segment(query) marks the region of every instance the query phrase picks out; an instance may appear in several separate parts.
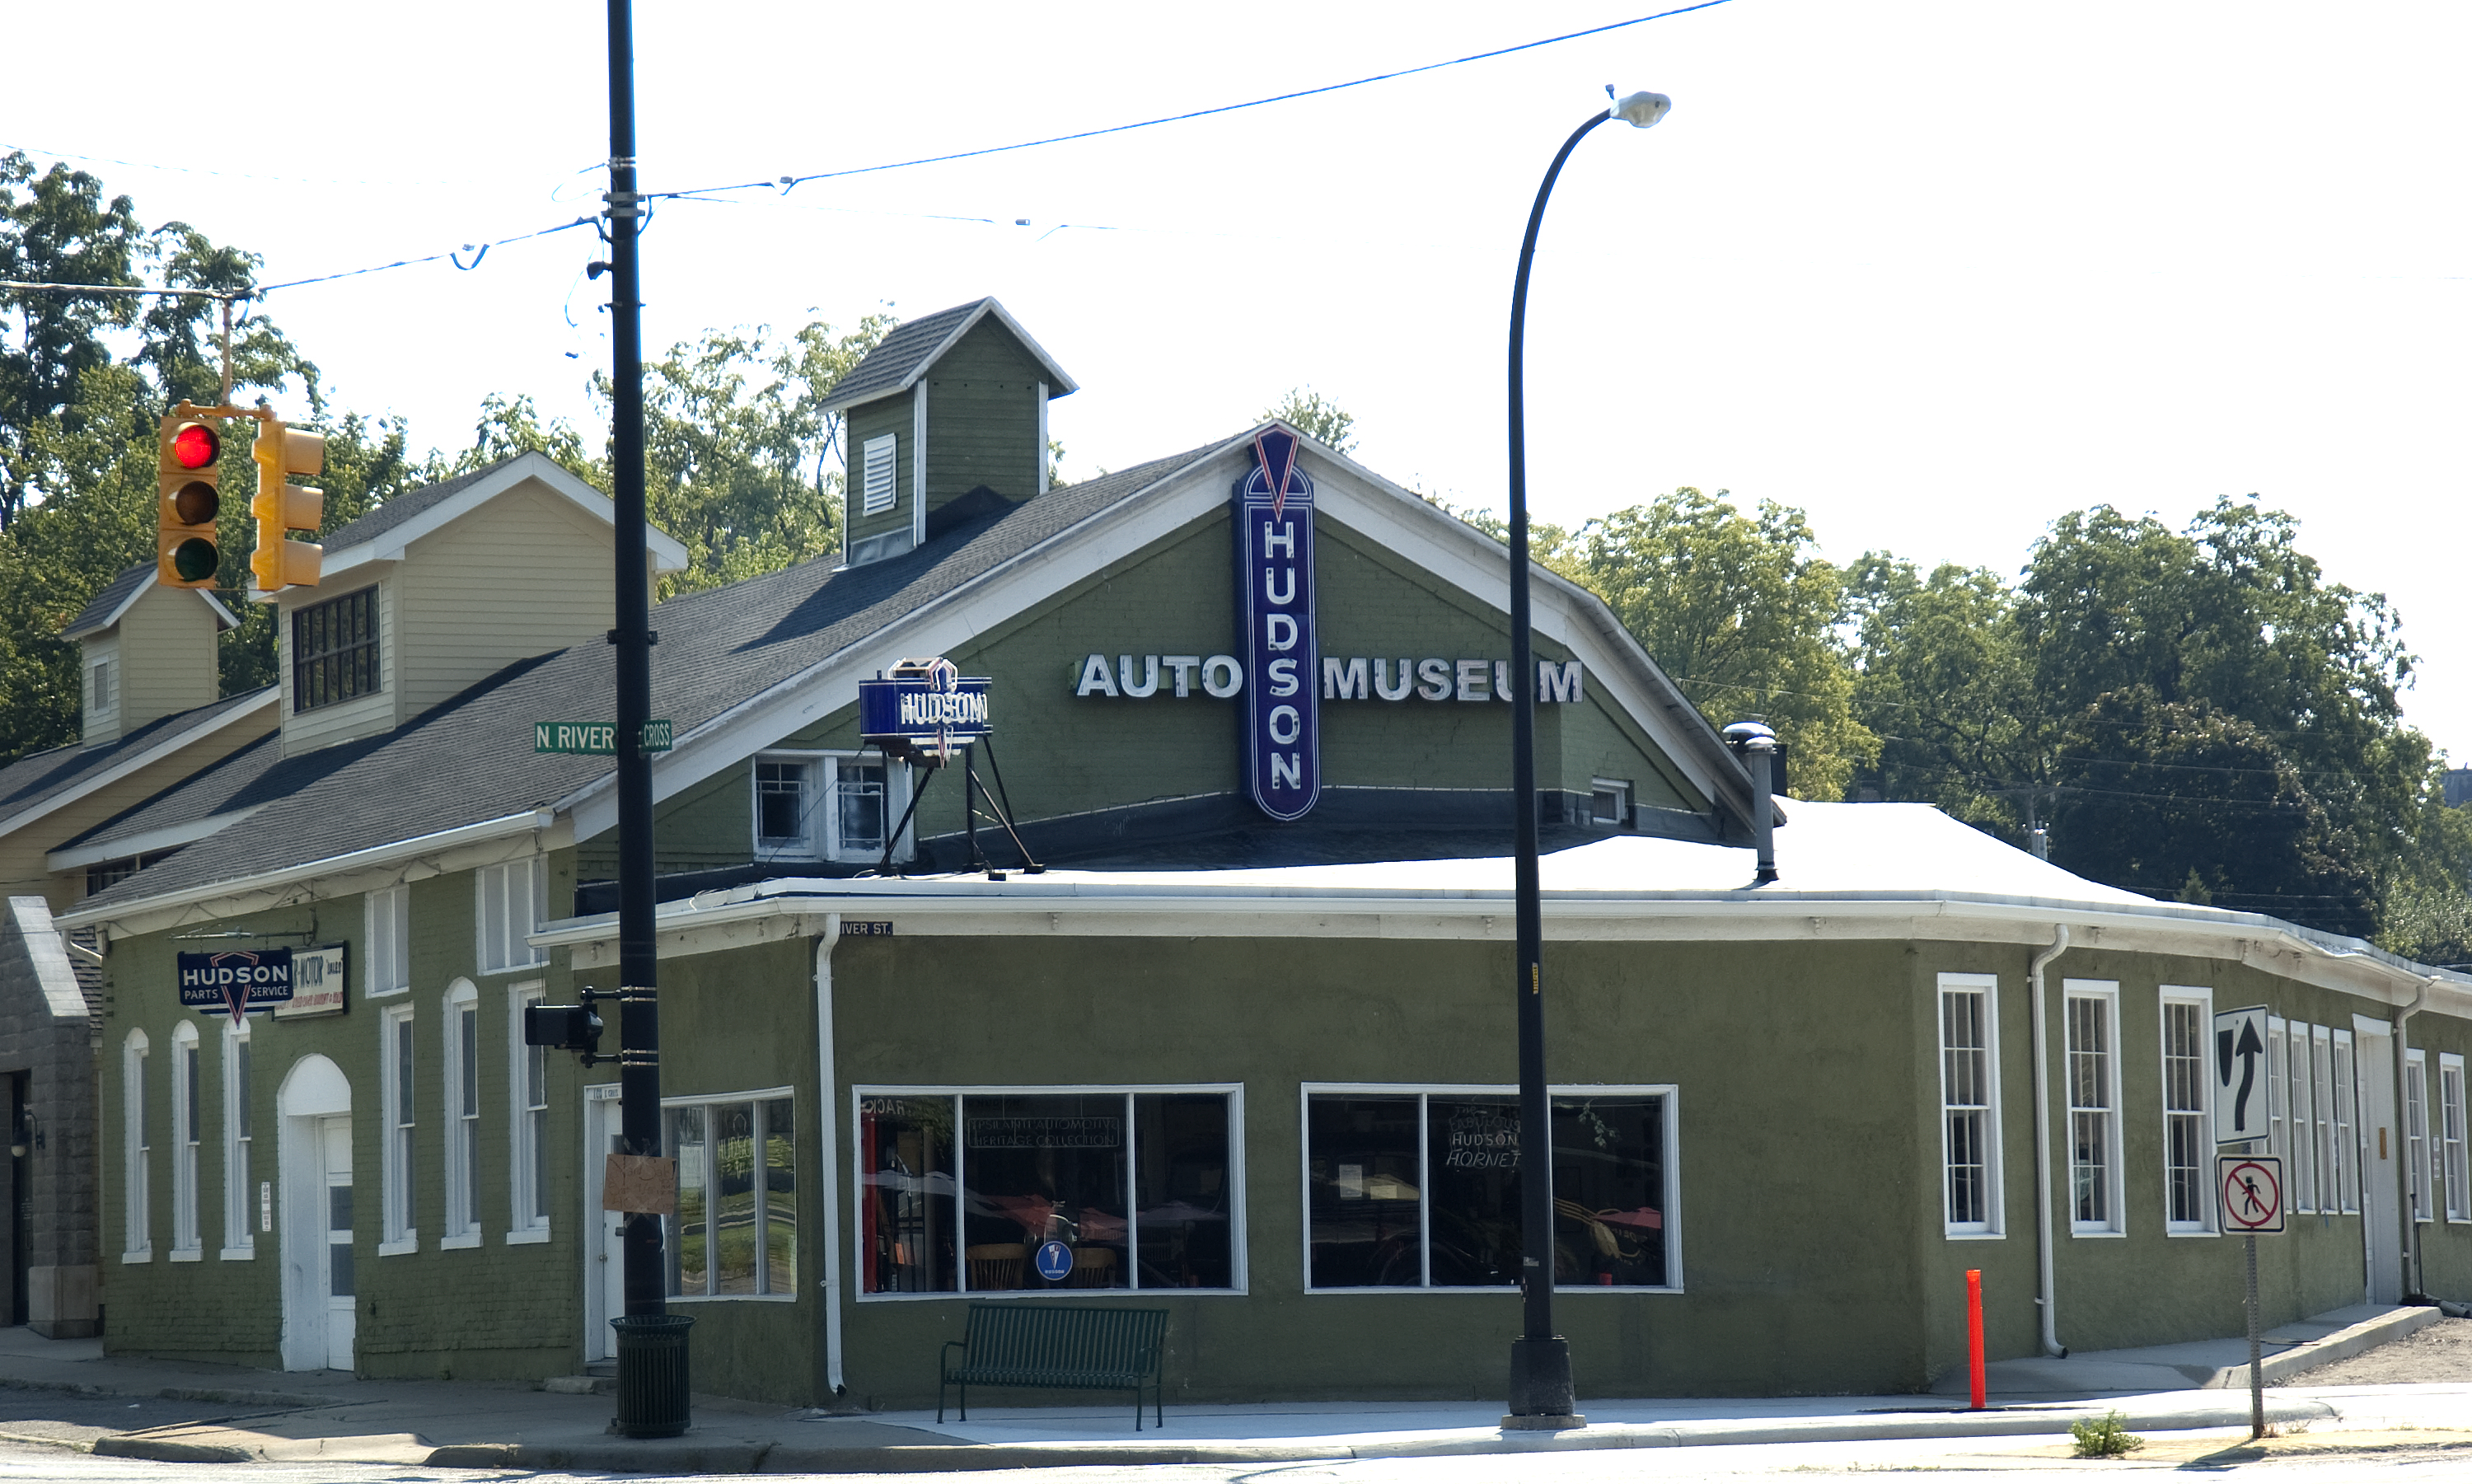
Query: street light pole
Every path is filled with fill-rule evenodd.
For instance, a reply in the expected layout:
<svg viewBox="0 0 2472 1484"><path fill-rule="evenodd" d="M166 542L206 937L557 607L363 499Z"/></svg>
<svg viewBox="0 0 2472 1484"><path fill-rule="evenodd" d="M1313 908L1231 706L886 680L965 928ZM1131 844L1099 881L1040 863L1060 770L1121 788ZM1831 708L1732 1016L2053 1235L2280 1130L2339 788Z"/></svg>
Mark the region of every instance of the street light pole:
<svg viewBox="0 0 2472 1484"><path fill-rule="evenodd" d="M1510 670L1512 696L1512 785L1515 832L1515 993L1518 1009L1519 1122L1523 1234L1523 1330L1511 1351L1507 1428L1559 1429L1584 1425L1576 1406L1567 1342L1556 1333L1551 1313L1555 1276L1550 1107L1545 1070L1541 961L1541 898L1534 748L1534 715L1537 677L1533 646L1524 433L1524 332L1531 270L1543 214L1560 170L1580 141L1594 128L1617 116L1640 129L1653 125L1671 107L1664 95L1644 92L1628 95L1576 129L1556 155L1533 202L1518 261L1509 322L1508 396Z"/></svg>

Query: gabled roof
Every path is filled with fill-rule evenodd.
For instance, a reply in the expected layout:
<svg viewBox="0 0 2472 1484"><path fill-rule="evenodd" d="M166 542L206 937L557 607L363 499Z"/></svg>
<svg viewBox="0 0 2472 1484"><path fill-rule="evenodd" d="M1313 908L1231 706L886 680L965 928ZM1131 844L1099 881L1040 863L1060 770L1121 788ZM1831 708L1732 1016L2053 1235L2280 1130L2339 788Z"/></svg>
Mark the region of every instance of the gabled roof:
<svg viewBox="0 0 2472 1484"><path fill-rule="evenodd" d="M283 757L280 732L273 731L149 798L52 848L46 862L53 871L66 871L178 847L208 836L283 796L287 781L275 776Z"/></svg>
<svg viewBox="0 0 2472 1484"><path fill-rule="evenodd" d="M72 745L27 756L0 769L0 834L16 830L104 785L275 702L275 687L268 686L150 722L107 743Z"/></svg>
<svg viewBox="0 0 2472 1484"><path fill-rule="evenodd" d="M908 391L931 366L983 320L992 315L1047 371L1050 399L1078 391L1078 385L1041 346L992 297L912 320L897 325L858 366L837 383L820 407L827 413Z"/></svg>
<svg viewBox="0 0 2472 1484"><path fill-rule="evenodd" d="M61 638L72 641L114 626L155 582L159 564L150 561L121 572L86 604L62 631ZM215 614L221 628L237 628L239 620L209 589L194 589Z"/></svg>
<svg viewBox="0 0 2472 1484"><path fill-rule="evenodd" d="M456 478L399 493L368 515L322 537L324 573L330 576L368 562L398 559L407 546L528 479L538 481L600 521L615 525L615 511L611 499L543 453L528 450ZM660 572L683 570L689 558L682 544L655 528L648 528L647 544Z"/></svg>
<svg viewBox="0 0 2472 1484"><path fill-rule="evenodd" d="M886 649L988 602L987 621L1112 561L1224 502L1224 484L1199 475L1206 465L1248 458L1256 428L1232 438L1058 490L947 532L907 554L850 569L827 558L662 604L654 613L653 712L675 722L677 749L655 763L655 797L666 797L796 730L798 707L826 712ZM608 828L613 767L607 758L533 753L530 727L540 718L605 713L612 682L612 649L594 642L512 665L396 731L283 760L255 786L268 800L242 829L225 828L208 848L184 850L79 904L72 926L315 874L377 848L555 811L569 814L578 839ZM1585 639L1641 724L1728 817L1746 814L1749 781L1722 744L1593 595L1540 571L1540 617L1596 627ZM1368 492L1350 497L1359 518L1378 519L1406 553L1470 590L1506 587L1500 543L1308 440L1314 453L1361 476Z"/></svg>

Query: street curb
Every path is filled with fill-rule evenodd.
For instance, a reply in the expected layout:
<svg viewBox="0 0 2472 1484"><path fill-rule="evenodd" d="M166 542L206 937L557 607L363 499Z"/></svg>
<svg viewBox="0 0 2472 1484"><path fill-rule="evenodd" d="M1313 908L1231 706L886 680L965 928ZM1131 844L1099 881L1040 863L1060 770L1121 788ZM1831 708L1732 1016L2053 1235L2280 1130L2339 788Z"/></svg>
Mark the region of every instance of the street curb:
<svg viewBox="0 0 2472 1484"><path fill-rule="evenodd" d="M2356 1356L2384 1344L2406 1337L2442 1317L2436 1307L2415 1306L2391 1311L2262 1359L2261 1369L2266 1386L2281 1385L2288 1376ZM2243 1364L2218 1369L2212 1376L2199 1382L2202 1389L2245 1389L2249 1385L2248 1367Z"/></svg>
<svg viewBox="0 0 2472 1484"><path fill-rule="evenodd" d="M194 1444L131 1434L98 1438L90 1450L97 1455L173 1463L245 1463L257 1461L257 1455L250 1449L232 1446Z"/></svg>
<svg viewBox="0 0 2472 1484"><path fill-rule="evenodd" d="M94 1452L94 1441L12 1432L0 1429L0 1441L21 1446L47 1447L86 1453Z"/></svg>
<svg viewBox="0 0 2472 1484"><path fill-rule="evenodd" d="M2064 1434L2070 1422L2118 1409L2080 1405L1901 1416L1854 1423L1842 1419L1783 1420L1749 1425L1724 1424L1605 1424L1564 1433L1475 1432L1450 1437L1356 1445L1256 1443L1200 1444L1077 1443L923 1445L870 1448L740 1444L656 1445L609 1443L464 1445L437 1448L426 1458L427 1467L644 1473L885 1473L982 1472L1038 1468L1290 1463L1657 1448ZM2122 1415L2123 1426L2157 1432L2248 1425L2248 1407L2226 1405ZM2269 1421L2285 1424L2319 1421L2336 1415L2332 1408L2310 1400L2276 1400L2268 1404Z"/></svg>
<svg viewBox="0 0 2472 1484"><path fill-rule="evenodd" d="M321 1407L343 1404L344 1400L337 1397L205 1387L124 1388L106 1385L0 1376L0 1388L61 1392L81 1396L131 1396L178 1400L208 1401L285 1409Z"/></svg>

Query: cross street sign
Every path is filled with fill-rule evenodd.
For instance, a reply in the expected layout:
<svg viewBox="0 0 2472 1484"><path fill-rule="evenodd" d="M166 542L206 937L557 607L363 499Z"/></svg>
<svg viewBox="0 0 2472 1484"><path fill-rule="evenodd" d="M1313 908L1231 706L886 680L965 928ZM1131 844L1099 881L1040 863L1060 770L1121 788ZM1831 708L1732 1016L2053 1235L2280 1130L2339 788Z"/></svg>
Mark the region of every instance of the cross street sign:
<svg viewBox="0 0 2472 1484"><path fill-rule="evenodd" d="M2226 1232L2249 1234L2274 1234L2285 1231L2282 1167L2279 1156L2218 1156L2218 1188Z"/></svg>
<svg viewBox="0 0 2472 1484"><path fill-rule="evenodd" d="M2218 1144L2266 1139L2269 1133L2269 1076L2267 1063L2267 1008L2263 1005L2217 1012L2213 1018L2214 1045L2208 1067L2211 1073L2214 1138Z"/></svg>
<svg viewBox="0 0 2472 1484"><path fill-rule="evenodd" d="M613 723L571 723L536 722L534 728L535 754L615 754L618 730ZM645 722L640 748L646 752L668 752L673 744L673 723L665 719Z"/></svg>

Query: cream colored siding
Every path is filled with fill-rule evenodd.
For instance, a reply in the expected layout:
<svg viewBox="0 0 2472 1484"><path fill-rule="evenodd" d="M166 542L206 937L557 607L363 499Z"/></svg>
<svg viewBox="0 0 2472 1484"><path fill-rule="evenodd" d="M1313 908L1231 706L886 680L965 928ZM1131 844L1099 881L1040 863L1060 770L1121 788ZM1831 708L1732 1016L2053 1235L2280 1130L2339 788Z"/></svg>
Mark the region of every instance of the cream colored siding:
<svg viewBox="0 0 2472 1484"><path fill-rule="evenodd" d="M543 486L529 481L414 544L395 577L398 617L382 636L392 676L400 677L405 720L460 692L512 661L604 638L614 619L611 528Z"/></svg>
<svg viewBox="0 0 2472 1484"><path fill-rule="evenodd" d="M378 583L379 688L375 693L314 708L303 714L295 714L293 685L293 615L300 610L360 590L366 585L362 573L354 572L328 586L288 590L277 615L279 682L282 690L283 750L287 756L391 730L404 718L397 648L403 628L400 568Z"/></svg>
<svg viewBox="0 0 2472 1484"><path fill-rule="evenodd" d="M85 640L82 646L80 682L82 711L81 740L87 746L117 740L126 731L119 697L125 680L119 639L118 628ZM96 706L95 666L105 664L111 666L113 700L109 706Z"/></svg>

